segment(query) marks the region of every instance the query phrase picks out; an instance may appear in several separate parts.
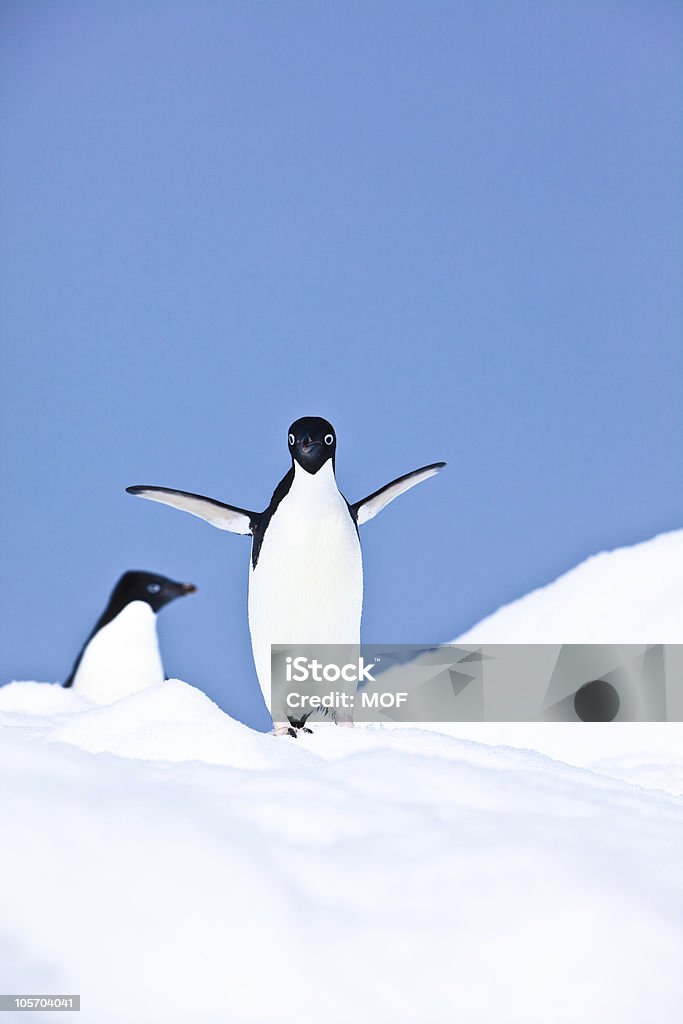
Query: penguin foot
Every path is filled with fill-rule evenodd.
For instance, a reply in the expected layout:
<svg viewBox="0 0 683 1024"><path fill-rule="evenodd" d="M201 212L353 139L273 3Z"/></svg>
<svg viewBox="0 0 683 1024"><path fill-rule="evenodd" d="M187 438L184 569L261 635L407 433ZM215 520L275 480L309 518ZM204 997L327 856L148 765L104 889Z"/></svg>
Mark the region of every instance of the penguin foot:
<svg viewBox="0 0 683 1024"><path fill-rule="evenodd" d="M313 730L306 726L308 715L306 715L299 719L295 719L291 716L288 716L288 720L291 728L308 734L313 734Z"/></svg>
<svg viewBox="0 0 683 1024"><path fill-rule="evenodd" d="M297 738L300 732L309 734L313 734L313 730L304 725L304 721L299 721L290 719L289 723L276 723L274 729L274 736L280 736L287 735L293 738Z"/></svg>

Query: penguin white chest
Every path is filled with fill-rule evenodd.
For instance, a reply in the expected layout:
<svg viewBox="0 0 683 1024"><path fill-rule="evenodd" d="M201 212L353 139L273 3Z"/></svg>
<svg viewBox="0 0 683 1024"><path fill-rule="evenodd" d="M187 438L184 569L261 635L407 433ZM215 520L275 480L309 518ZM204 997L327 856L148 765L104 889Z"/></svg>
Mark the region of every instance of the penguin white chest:
<svg viewBox="0 0 683 1024"><path fill-rule="evenodd" d="M73 682L73 688L94 702L107 704L165 680L159 648L156 625L156 616L150 605L143 601L132 601L110 622L99 630L86 646Z"/></svg>
<svg viewBox="0 0 683 1024"><path fill-rule="evenodd" d="M292 488L279 504L265 532L256 567L250 570L249 599L249 623L257 672L266 703L270 704L270 644L359 643L363 585L361 554L358 535L346 502L336 487L331 460L314 476L296 466Z"/></svg>

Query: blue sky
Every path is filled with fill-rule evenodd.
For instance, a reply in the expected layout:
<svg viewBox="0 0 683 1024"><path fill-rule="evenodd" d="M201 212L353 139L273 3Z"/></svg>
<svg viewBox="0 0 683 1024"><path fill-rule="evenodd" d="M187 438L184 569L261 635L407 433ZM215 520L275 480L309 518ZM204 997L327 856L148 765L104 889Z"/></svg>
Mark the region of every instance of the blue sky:
<svg viewBox="0 0 683 1024"><path fill-rule="evenodd" d="M5 2L0 6L2 138L1 328L3 644L0 678L62 679L120 572L135 566L194 581L201 591L162 612L160 630L167 671L201 687L226 710L261 728L267 723L252 665L245 610L249 543L172 510L126 497L126 484L149 483L194 490L246 507L263 508L288 465L286 428L298 415L324 415L337 428L339 485L351 501L420 464L446 458L448 471L400 499L363 530L366 583L364 636L374 642L445 642L499 605L547 581L591 553L683 526L682 433L682 9L677 3L339 2Z"/></svg>

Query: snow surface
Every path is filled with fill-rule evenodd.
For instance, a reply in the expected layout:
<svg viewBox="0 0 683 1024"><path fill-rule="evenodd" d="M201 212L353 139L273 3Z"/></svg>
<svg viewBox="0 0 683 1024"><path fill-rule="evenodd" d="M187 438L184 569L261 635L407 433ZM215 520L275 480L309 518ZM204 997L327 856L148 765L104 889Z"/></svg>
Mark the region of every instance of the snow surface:
<svg viewBox="0 0 683 1024"><path fill-rule="evenodd" d="M231 719L196 688L174 679L102 708L57 685L18 682L0 688L0 878L0 992L81 993L83 1024L294 1021L309 1024L464 1021L468 1024L631 1024L681 1020L683 924L683 726L674 723L457 725L459 736L426 729L316 726L314 735L295 740L259 734ZM643 624L668 623L666 570L681 553L681 533L647 544L658 572L638 553L652 603L643 605ZM526 599L527 641L539 640L533 616L558 624L564 581L576 576L565 596L570 610L579 576L586 571L589 590L600 584L589 564ZM607 574L635 563L625 550L600 559ZM524 600L486 620L504 628ZM632 594L621 580L610 598L629 607ZM629 636L631 642L682 641L679 636ZM528 748L546 744L557 760ZM671 602L682 598L670 577ZM43 1013L7 1019L44 1020ZM487 632L477 642L505 639Z"/></svg>
<svg viewBox="0 0 683 1024"><path fill-rule="evenodd" d="M672 644L683 643L683 530L677 530L632 546L594 555L547 586L538 589L498 610L458 637L458 642L489 643L547 643Z"/></svg>
<svg viewBox="0 0 683 1024"><path fill-rule="evenodd" d="M454 643L654 643L683 644L683 529L659 535L636 545L594 555L553 582L505 606L460 635ZM632 781L655 782L683 793L683 723L648 723L582 724L579 738L574 723L456 723L437 727L457 736L482 742L534 749L577 766L596 767Z"/></svg>

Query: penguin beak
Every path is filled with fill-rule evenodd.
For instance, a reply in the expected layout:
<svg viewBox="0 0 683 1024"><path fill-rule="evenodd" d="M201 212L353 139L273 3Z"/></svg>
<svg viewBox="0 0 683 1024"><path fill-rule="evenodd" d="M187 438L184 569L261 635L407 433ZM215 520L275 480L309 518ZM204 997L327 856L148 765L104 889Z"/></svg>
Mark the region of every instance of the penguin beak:
<svg viewBox="0 0 683 1024"><path fill-rule="evenodd" d="M196 585L189 583L181 583L180 586L182 595L193 593L197 591Z"/></svg>
<svg viewBox="0 0 683 1024"><path fill-rule="evenodd" d="M313 440L309 435L301 442L301 449L303 453L307 455L315 448L321 446L321 443Z"/></svg>

